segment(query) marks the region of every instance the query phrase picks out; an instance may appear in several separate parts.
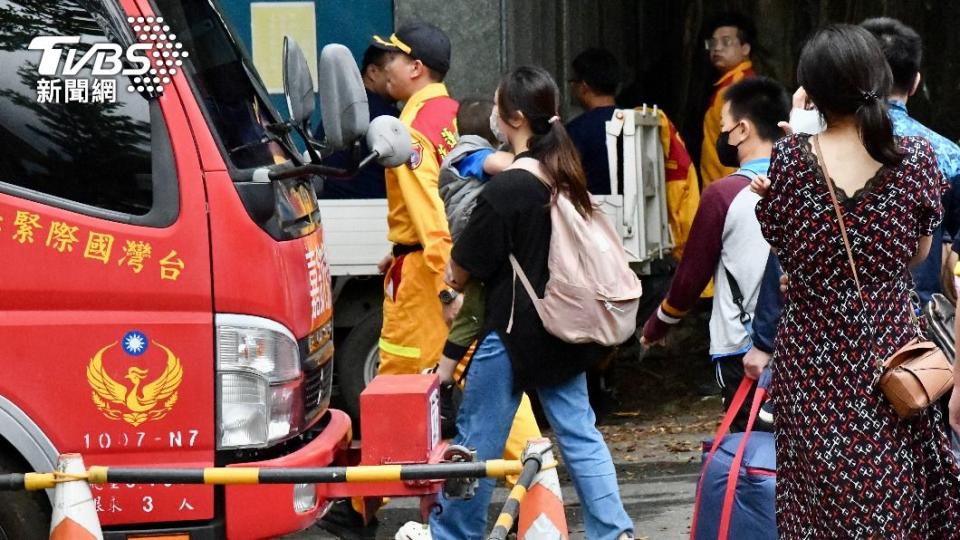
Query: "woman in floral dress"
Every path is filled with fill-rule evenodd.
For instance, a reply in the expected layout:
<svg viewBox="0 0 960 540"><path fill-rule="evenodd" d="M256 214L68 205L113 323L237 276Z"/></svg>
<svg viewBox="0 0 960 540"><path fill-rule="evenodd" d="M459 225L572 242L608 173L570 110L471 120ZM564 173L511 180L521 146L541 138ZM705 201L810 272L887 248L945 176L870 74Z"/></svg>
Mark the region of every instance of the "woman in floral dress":
<svg viewBox="0 0 960 540"><path fill-rule="evenodd" d="M862 28L839 24L822 30L803 48L797 78L827 122L826 130L818 136L796 135L779 140L773 152L769 189L756 211L765 237L777 252L790 281L787 303L777 335L771 393L774 401L778 472L777 521L781 538L960 538L960 471L951 455L939 410L934 406L909 419L900 419L876 385L877 364L918 334L909 297L909 264L923 260L930 247L930 234L942 219L941 195L946 186L931 148L924 138L894 138L884 99L891 87L891 73L874 37ZM861 300L847 257L818 152L831 174L865 298Z"/></svg>

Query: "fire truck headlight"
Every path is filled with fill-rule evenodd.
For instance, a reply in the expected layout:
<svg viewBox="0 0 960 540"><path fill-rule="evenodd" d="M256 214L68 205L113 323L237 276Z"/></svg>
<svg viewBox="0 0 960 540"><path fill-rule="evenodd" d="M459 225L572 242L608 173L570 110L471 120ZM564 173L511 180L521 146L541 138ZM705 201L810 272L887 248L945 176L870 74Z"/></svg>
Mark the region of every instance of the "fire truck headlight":
<svg viewBox="0 0 960 540"><path fill-rule="evenodd" d="M269 389L266 379L252 374L233 372L219 374L220 414L218 447L222 449L229 448L261 447L266 445L268 438L268 424L267 397Z"/></svg>
<svg viewBox="0 0 960 540"><path fill-rule="evenodd" d="M243 315L217 314L216 319L217 343L218 392L220 400L218 430L218 449L263 448L296 435L302 427L304 415L303 382L298 345L291 332L281 324L267 319Z"/></svg>
<svg viewBox="0 0 960 540"><path fill-rule="evenodd" d="M298 347L296 341L288 330L277 324L278 328L263 328L226 325L218 327L218 362L221 370L232 370L255 371L261 373L271 382L284 382L298 378L301 372Z"/></svg>

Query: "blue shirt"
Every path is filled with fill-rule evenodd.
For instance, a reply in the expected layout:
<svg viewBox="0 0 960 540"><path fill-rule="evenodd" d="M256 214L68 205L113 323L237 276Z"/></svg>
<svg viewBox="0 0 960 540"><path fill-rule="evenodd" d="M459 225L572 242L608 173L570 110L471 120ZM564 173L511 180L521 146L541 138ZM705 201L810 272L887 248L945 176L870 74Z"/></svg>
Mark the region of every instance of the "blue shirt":
<svg viewBox="0 0 960 540"><path fill-rule="evenodd" d="M740 174L752 178L761 175L767 175L768 173L771 160L770 158L760 158L751 160L741 164L740 169L733 174Z"/></svg>
<svg viewBox="0 0 960 540"><path fill-rule="evenodd" d="M917 292L923 303L929 302L933 293L941 293L940 273L942 264L942 251L939 247L943 244L944 226L952 233L956 232L957 220L954 215L960 207L954 202L957 198L960 175L960 147L909 116L905 103L897 100L888 100L888 113L893 125L894 133L898 136L918 136L926 138L930 143L936 156L939 169L951 186L950 192L944 196L944 204L945 216L944 223L933 232L931 249L927 258L911 271ZM958 239L955 233L953 238Z"/></svg>
<svg viewBox="0 0 960 540"><path fill-rule="evenodd" d="M587 180L587 186L590 193L596 195L605 195L611 193L608 161L606 143L606 130L605 123L611 119L615 109L614 105L596 108L585 112L569 122L565 127L572 141L578 150Z"/></svg>
<svg viewBox="0 0 960 540"><path fill-rule="evenodd" d="M905 103L897 100L888 100L888 114L893 124L894 133L899 136L920 136L926 138L930 143L936 156L939 167L947 181L954 185L960 176L960 146L925 126L913 118L909 116Z"/></svg>
<svg viewBox="0 0 960 540"><path fill-rule="evenodd" d="M462 177L475 178L483 182L490 180L490 175L485 173L483 166L485 159L495 151L493 148L482 148L464 156L454 165Z"/></svg>

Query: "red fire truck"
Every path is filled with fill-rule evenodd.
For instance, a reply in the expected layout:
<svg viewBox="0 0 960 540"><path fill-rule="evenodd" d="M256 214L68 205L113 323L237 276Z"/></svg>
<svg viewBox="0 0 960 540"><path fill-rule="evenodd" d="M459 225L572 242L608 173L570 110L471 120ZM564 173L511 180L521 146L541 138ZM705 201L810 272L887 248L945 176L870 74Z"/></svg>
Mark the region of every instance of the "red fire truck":
<svg viewBox="0 0 960 540"><path fill-rule="evenodd" d="M352 435L347 415L329 408L333 362L330 279L314 186L317 152L311 144L305 157L292 142L312 108L313 94L294 84L287 94L294 121L286 121L273 109L258 76L213 2L185 0L0 0L0 361L0 472L53 470L58 453L80 452L88 465L211 466L322 466L341 462ZM111 484L92 488L106 536L189 534L193 537L269 537L309 527L327 506L325 491L312 484L225 487ZM0 493L0 538L44 537L49 524L47 494ZM335 137L348 145L359 130L347 120Z"/></svg>

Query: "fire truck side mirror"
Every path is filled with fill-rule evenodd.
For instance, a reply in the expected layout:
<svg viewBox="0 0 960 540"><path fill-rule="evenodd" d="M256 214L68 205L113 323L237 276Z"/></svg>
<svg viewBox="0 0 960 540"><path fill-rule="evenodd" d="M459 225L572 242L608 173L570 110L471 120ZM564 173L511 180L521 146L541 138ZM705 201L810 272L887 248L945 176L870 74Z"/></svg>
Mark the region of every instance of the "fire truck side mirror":
<svg viewBox="0 0 960 540"><path fill-rule="evenodd" d="M328 44L322 50L318 64L320 104L322 120L326 137L327 149L336 150L347 147L365 134L370 123L368 102L366 94L358 67L349 49L339 44Z"/></svg>
<svg viewBox="0 0 960 540"><path fill-rule="evenodd" d="M309 133L309 121L315 109L315 102L316 96L306 57L297 42L291 36L285 36L283 44L283 80L284 92L291 118L291 123L297 128L304 128Z"/></svg>
<svg viewBox="0 0 960 540"><path fill-rule="evenodd" d="M412 144L412 139L408 129L398 118L387 115L376 117L370 124L366 136L366 142L372 153L376 155L377 162L384 167L390 168L399 166L406 162L410 159Z"/></svg>

